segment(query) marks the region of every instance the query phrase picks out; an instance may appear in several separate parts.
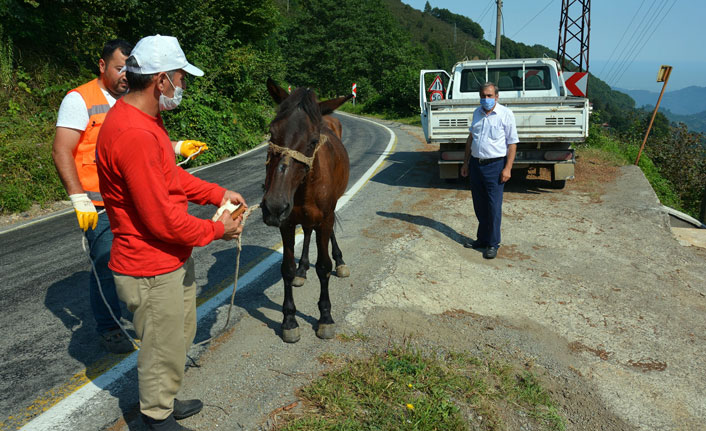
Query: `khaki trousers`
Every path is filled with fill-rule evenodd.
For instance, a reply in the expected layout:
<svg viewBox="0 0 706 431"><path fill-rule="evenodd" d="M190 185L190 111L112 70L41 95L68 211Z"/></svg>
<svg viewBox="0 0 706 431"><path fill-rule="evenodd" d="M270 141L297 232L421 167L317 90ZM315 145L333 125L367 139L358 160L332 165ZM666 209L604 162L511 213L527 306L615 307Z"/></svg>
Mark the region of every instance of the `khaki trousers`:
<svg viewBox="0 0 706 431"><path fill-rule="evenodd" d="M181 268L166 274L150 277L136 277L114 273L117 294L133 314L133 322L137 336L141 341L137 362L140 408L143 414L157 420L163 420L172 413L174 400L182 385L187 352L193 341L196 331L196 290L193 259L189 258Z"/></svg>

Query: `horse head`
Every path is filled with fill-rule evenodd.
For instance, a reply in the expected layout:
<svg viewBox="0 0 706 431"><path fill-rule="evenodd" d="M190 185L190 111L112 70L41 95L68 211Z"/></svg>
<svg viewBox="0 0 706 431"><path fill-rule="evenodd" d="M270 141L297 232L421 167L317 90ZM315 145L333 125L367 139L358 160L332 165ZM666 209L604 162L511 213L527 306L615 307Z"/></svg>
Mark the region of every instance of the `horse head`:
<svg viewBox="0 0 706 431"><path fill-rule="evenodd" d="M319 102L315 93L307 88L298 88L290 95L272 80L267 79L267 88L272 98L279 106L275 117L270 124L270 146L268 150L265 185L265 192L261 205L264 222L272 226L279 226L290 215L294 205L294 197L297 190L315 164L315 155L321 145L325 145L326 135L322 135L322 131L325 127L323 116L331 113L350 97L345 97Z"/></svg>

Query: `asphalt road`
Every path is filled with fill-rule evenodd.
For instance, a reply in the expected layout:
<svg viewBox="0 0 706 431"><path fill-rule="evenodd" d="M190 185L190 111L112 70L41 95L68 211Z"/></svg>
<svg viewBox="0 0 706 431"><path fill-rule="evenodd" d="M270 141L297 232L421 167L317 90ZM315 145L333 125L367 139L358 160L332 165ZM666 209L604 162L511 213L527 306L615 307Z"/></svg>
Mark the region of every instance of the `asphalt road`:
<svg viewBox="0 0 706 431"><path fill-rule="evenodd" d="M76 227L75 216L72 212L0 234L0 319L3 335L0 339L0 430L13 429L86 382L84 374L93 379L113 363L115 358L105 354L99 344L89 306L87 287L90 265L81 245L81 236ZM265 147L261 147L239 157L198 170L195 175L241 193L249 204L260 203L264 178ZM391 137L386 130L354 117L338 115L343 127L343 141L349 152L351 167L349 187L359 179L383 152ZM194 249L201 301L208 298L232 283L236 254L233 242L218 241L208 246ZM241 268L247 270L272 253L280 242L278 230L264 225L256 211L246 226L241 257ZM201 218L210 218L216 209L211 207L190 206L190 213ZM208 337L208 332L200 329L197 339Z"/></svg>

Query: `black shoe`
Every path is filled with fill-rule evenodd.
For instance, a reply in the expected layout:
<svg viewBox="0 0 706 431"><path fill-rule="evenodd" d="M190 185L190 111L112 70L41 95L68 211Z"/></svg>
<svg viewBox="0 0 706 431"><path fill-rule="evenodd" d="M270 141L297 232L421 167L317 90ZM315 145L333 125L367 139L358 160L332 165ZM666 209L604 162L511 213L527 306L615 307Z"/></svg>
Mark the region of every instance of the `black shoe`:
<svg viewBox="0 0 706 431"><path fill-rule="evenodd" d="M173 414L170 414L166 419L162 420L156 420L142 414L142 418L144 422L149 430L162 431L194 431L191 429L183 426L176 422Z"/></svg>
<svg viewBox="0 0 706 431"><path fill-rule="evenodd" d="M490 246L484 251L483 256L486 259L494 259L497 255L498 247Z"/></svg>
<svg viewBox="0 0 706 431"><path fill-rule="evenodd" d="M479 249L487 247L487 244L484 243L478 240L474 240L474 241L464 243L464 247L467 248Z"/></svg>
<svg viewBox="0 0 706 431"><path fill-rule="evenodd" d="M203 406L203 402L197 399L189 400L183 400L174 399L173 415L176 420L181 420L189 417L194 415L198 413L202 410Z"/></svg>
<svg viewBox="0 0 706 431"><path fill-rule="evenodd" d="M133 352L135 348L132 343L124 334L120 328L116 328L100 335L102 345L108 352L116 354L124 354Z"/></svg>

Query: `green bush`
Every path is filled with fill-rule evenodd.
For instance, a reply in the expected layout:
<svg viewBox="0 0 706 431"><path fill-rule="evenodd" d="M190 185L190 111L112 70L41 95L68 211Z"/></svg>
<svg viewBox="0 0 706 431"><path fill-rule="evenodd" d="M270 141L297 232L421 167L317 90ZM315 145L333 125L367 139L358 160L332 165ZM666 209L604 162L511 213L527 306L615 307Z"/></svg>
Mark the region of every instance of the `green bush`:
<svg viewBox="0 0 706 431"><path fill-rule="evenodd" d="M0 211L4 213L27 210L34 202L42 204L66 197L50 156L58 107L67 91L95 77L99 54L105 41L119 37L134 43L144 36L157 33L176 36L191 62L206 71L205 77L193 79L187 87L182 108L164 115L165 125L174 139L198 139L208 143L210 149L191 163L202 164L231 156L260 143L272 114L272 104L266 94L265 83L267 76L282 78L285 69L275 34L281 18L273 0L234 0L230 1L202 0L196 8L190 0L153 0L136 7L134 0L118 0L108 3L95 0L68 0L60 2L43 2L20 0L0 0L0 156L1 179L0 190Z"/></svg>
<svg viewBox="0 0 706 431"><path fill-rule="evenodd" d="M0 213L4 214L25 211L34 203L45 204L68 198L57 175L51 157L51 144L44 143L30 144L0 141Z"/></svg>

